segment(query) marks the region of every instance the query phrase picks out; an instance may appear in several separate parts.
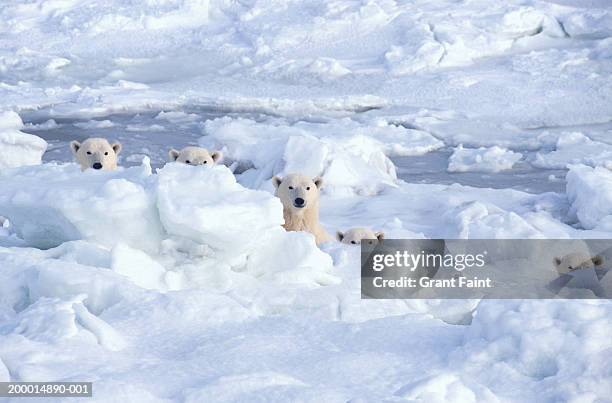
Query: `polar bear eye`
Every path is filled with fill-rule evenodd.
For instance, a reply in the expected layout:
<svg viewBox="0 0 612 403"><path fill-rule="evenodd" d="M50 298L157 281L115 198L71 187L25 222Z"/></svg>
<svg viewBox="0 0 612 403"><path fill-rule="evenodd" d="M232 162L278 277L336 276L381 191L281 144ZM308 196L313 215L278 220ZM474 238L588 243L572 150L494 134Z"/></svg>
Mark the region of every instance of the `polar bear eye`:
<svg viewBox="0 0 612 403"><path fill-rule="evenodd" d="M207 161L202 162L205 164L207 164Z"/></svg>
<svg viewBox="0 0 612 403"><path fill-rule="evenodd" d="M294 188L291 186L288 187L289 190L293 190Z"/></svg>
<svg viewBox="0 0 612 403"><path fill-rule="evenodd" d="M357 242L353 240L352 242L351 240L351 244L357 244Z"/></svg>
<svg viewBox="0 0 612 403"><path fill-rule="evenodd" d="M91 151L87 151L87 154L90 155L92 154Z"/></svg>
<svg viewBox="0 0 612 403"><path fill-rule="evenodd" d="M105 152L104 155L107 156L108 154L108 152Z"/></svg>
<svg viewBox="0 0 612 403"><path fill-rule="evenodd" d="M185 162L186 164L190 164L190 160L186 160Z"/></svg>
<svg viewBox="0 0 612 403"><path fill-rule="evenodd" d="M310 190L310 187L307 187L306 189L307 191Z"/></svg>

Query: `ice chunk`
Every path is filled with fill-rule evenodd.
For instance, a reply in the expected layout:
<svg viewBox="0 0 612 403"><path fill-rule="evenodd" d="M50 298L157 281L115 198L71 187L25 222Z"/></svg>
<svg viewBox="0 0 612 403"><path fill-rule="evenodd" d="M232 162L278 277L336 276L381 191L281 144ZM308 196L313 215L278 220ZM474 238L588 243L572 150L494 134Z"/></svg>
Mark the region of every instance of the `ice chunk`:
<svg viewBox="0 0 612 403"><path fill-rule="evenodd" d="M496 173L501 171L510 169L522 158L522 154L515 152L496 146L488 148L482 147L475 149L468 149L460 145L454 151L449 159L448 168L448 172L485 172Z"/></svg>
<svg viewBox="0 0 612 403"><path fill-rule="evenodd" d="M612 159L612 145L592 140L581 132L567 132L562 134L558 137L554 151L542 152L537 153L532 165L542 168L565 168L570 164L585 164L594 166L606 164Z"/></svg>
<svg viewBox="0 0 612 403"><path fill-rule="evenodd" d="M47 143L42 138L26 133L19 131L23 126L21 119L17 113L13 112L0 112L0 169L16 167L27 165L36 165L41 163L41 158L47 147Z"/></svg>
<svg viewBox="0 0 612 403"><path fill-rule="evenodd" d="M202 138L199 143L209 148L222 148L228 160L237 162L252 169L240 178L241 182L251 187L262 187L273 176L296 172L312 176L324 176L327 192L337 189L369 194L376 192L385 186L396 184L395 168L387 156L402 155L420 155L441 147L443 143L428 133L376 120L363 124L345 118L328 124L302 122L292 125L280 120L269 123L261 123L246 119L223 118L206 122L206 131L209 135Z"/></svg>
<svg viewBox="0 0 612 403"><path fill-rule="evenodd" d="M112 256L111 269L116 272L128 278L135 284L143 288L164 291L167 289L164 280L166 269L141 250L134 249L124 244L117 244L112 251Z"/></svg>
<svg viewBox="0 0 612 403"><path fill-rule="evenodd" d="M247 268L250 273L259 277L267 283L271 282L278 285L320 286L340 283L339 279L332 273L333 265L331 257L317 248L312 235L304 232L285 232L280 226L277 230L271 231L262 240L261 247L256 249L249 257L247 263Z"/></svg>
<svg viewBox="0 0 612 403"><path fill-rule="evenodd" d="M209 245L215 249L237 255L249 251L261 236L268 230L281 226L283 222L282 204L279 199L267 192L247 189L237 183L235 177L226 166L205 167L201 166L196 167L171 162L158 172L157 201L160 218L168 234L184 237L200 243Z"/></svg>
<svg viewBox="0 0 612 403"><path fill-rule="evenodd" d="M612 229L612 186L612 172L606 168L600 167L594 168L579 164L570 166L566 177L567 183L566 193L571 205L570 214L574 214L584 228L588 229L592 229L602 225L606 228Z"/></svg>
<svg viewBox="0 0 612 403"><path fill-rule="evenodd" d="M158 248L162 232L156 207L154 194L147 189L150 185L150 168L146 166L102 172L90 170L81 172L77 165L71 164L61 166L45 164L40 166L18 168L0 172L0 214L8 218L17 235L33 246L44 248L57 246L66 241L82 239L91 240L107 246L112 246L120 242L145 250L153 251Z"/></svg>

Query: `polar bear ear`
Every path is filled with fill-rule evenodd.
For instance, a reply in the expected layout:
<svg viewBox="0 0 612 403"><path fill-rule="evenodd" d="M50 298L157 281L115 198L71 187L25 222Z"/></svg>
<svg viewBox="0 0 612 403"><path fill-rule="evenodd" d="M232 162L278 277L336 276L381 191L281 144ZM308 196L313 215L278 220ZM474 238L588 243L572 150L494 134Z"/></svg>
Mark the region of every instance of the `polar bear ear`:
<svg viewBox="0 0 612 403"><path fill-rule="evenodd" d="M172 148L173 149L170 149L168 153L170 161L176 161L178 158L180 154L180 152L179 151Z"/></svg>
<svg viewBox="0 0 612 403"><path fill-rule="evenodd" d="M313 181L317 187L318 188L320 189L322 187L323 183L323 179L320 177L315 177L313 180Z"/></svg>
<svg viewBox="0 0 612 403"><path fill-rule="evenodd" d="M214 151L211 155L211 157L215 163L217 163L221 160L223 156L222 152L218 151Z"/></svg>
<svg viewBox="0 0 612 403"><path fill-rule="evenodd" d="M81 143L75 140L70 142L70 147L74 155L75 154L76 154L80 148L81 147Z"/></svg>
<svg viewBox="0 0 612 403"><path fill-rule="evenodd" d="M555 267L558 267L561 263L561 258L557 257L554 258L553 259L553 265L554 263Z"/></svg>
<svg viewBox="0 0 612 403"><path fill-rule="evenodd" d="M273 185L277 190L282 182L282 180L281 178L277 176L273 176L272 181Z"/></svg>
<svg viewBox="0 0 612 403"><path fill-rule="evenodd" d="M592 261L595 266L600 266L604 263L604 259L602 256L598 255L594 257L593 256Z"/></svg>
<svg viewBox="0 0 612 403"><path fill-rule="evenodd" d="M117 155L121 152L122 148L122 146L121 144L117 142L112 145L112 148Z"/></svg>
<svg viewBox="0 0 612 403"><path fill-rule="evenodd" d="M344 234L340 231L336 231L336 239L341 243L344 238Z"/></svg>
<svg viewBox="0 0 612 403"><path fill-rule="evenodd" d="M384 240L385 236L383 231L375 233L377 239L380 241Z"/></svg>

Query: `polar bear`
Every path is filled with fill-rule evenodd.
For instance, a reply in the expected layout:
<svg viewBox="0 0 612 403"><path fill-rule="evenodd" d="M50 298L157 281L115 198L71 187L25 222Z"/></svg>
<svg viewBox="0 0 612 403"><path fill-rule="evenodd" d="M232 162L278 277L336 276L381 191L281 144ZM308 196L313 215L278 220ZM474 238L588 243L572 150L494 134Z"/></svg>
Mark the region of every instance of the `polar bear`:
<svg viewBox="0 0 612 403"><path fill-rule="evenodd" d="M375 241L382 241L384 238L384 232L373 232L370 228L356 227L358 228L353 228L344 232L338 231L336 233L336 239L341 242L345 244L361 244L362 240L368 240L371 245Z"/></svg>
<svg viewBox="0 0 612 403"><path fill-rule="evenodd" d="M306 231L312 233L315 237L317 245L332 239L329 235L319 223L319 205L320 189L323 183L322 178L318 177L312 179L304 175L292 173L287 175L283 178L275 176L271 179L276 190L275 195L280 198L283 205L284 227L287 231Z"/></svg>
<svg viewBox="0 0 612 403"><path fill-rule="evenodd" d="M91 168L98 170L115 170L117 167L117 157L122 148L121 143L115 143L111 145L105 138L88 138L82 143L75 140L70 143L70 147L77 161L80 165L82 171Z"/></svg>
<svg viewBox="0 0 612 403"><path fill-rule="evenodd" d="M219 151L213 151L211 154L207 149L199 147L189 146L184 148L180 151L173 149L169 150L169 155L170 161L175 161L195 166L200 165L206 165L211 166L220 161L222 157L222 153Z"/></svg>
<svg viewBox="0 0 612 403"><path fill-rule="evenodd" d="M589 255L582 252L572 252L560 257L554 257L553 262L556 271L562 274L566 274L579 269L593 268L596 266L601 266L604 262L603 257L598 255L594 256Z"/></svg>

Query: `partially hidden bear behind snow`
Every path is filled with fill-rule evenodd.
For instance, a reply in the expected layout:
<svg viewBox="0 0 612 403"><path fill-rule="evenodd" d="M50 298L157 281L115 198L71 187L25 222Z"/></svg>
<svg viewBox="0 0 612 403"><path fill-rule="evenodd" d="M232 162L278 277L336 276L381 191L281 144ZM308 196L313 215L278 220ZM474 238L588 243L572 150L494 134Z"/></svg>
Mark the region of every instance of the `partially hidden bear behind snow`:
<svg viewBox="0 0 612 403"><path fill-rule="evenodd" d="M356 227L358 228L353 228L344 232L337 231L336 236L337 240L345 244L361 244L361 242L367 240L371 243L374 241L382 241L384 238L384 232L375 232L368 228Z"/></svg>
<svg viewBox="0 0 612 403"><path fill-rule="evenodd" d="M75 140L70 143L70 147L77 161L80 165L83 171L90 168L98 170L115 170L117 167L117 157L122 148L121 143L115 143L111 145L105 138L88 138L82 143Z"/></svg>
<svg viewBox="0 0 612 403"><path fill-rule="evenodd" d="M207 149L193 146L189 146L184 148L180 151L173 149L169 150L169 155L170 161L175 161L195 166L200 165L206 165L211 166L220 161L222 157L222 153L219 151L213 151L211 154Z"/></svg>
<svg viewBox="0 0 612 403"><path fill-rule="evenodd" d="M320 189L323 183L322 178L318 177L312 179L304 175L298 174L289 174L283 178L273 176L272 181L276 189L275 195L280 198L283 205L284 227L287 231L306 231L312 233L315 237L317 245L332 239L319 222L319 205Z"/></svg>

